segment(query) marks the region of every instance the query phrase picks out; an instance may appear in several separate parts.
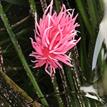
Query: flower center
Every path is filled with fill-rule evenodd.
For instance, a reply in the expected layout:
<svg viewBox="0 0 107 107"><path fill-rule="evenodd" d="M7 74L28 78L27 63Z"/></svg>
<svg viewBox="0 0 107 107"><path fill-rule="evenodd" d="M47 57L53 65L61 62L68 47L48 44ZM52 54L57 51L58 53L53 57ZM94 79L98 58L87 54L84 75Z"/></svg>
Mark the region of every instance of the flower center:
<svg viewBox="0 0 107 107"><path fill-rule="evenodd" d="M46 48L46 47L42 50L45 58L46 56L49 60L50 58L48 57L52 57L53 58L55 56L52 52L51 54L49 48Z"/></svg>
<svg viewBox="0 0 107 107"><path fill-rule="evenodd" d="M49 49L48 48L44 48L43 51L44 56L47 57L49 56Z"/></svg>

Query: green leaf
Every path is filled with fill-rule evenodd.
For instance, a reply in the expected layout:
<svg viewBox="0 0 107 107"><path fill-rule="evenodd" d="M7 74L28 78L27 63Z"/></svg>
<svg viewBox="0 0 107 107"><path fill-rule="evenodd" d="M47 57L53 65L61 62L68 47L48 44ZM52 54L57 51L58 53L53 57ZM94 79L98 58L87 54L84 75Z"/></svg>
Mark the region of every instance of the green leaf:
<svg viewBox="0 0 107 107"><path fill-rule="evenodd" d="M99 54L102 46L103 41L104 42L107 48L107 36L106 38L107 34L107 29L106 31L107 25L107 1L105 0L104 1L104 15L99 27L99 32L97 37L94 51L92 65L92 70L94 70L95 69L98 57Z"/></svg>

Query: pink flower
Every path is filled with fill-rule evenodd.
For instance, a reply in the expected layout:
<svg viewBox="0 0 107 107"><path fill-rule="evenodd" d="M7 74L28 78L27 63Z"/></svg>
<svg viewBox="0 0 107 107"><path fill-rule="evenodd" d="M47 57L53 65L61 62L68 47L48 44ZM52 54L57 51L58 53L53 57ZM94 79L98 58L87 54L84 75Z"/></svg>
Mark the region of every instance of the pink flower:
<svg viewBox="0 0 107 107"><path fill-rule="evenodd" d="M79 42L80 38L77 40L76 41L75 36L77 36L77 32L76 28L80 25L79 24L75 22L77 17L77 14L74 18L74 10L68 9L66 9L65 5L62 5L62 7L59 13L53 12L52 9L53 4L53 0L52 0L50 4L45 11L42 18L38 21L40 22L35 22L35 39L31 39L32 47L33 45L34 50L31 54L35 59L34 64L35 62L35 68L40 67L44 65L45 65L45 69L46 73L50 75L51 77L54 76L55 72L55 69L60 68L62 69L62 63L63 63L69 66L72 66L70 62L71 59L70 58L66 53L70 50Z"/></svg>

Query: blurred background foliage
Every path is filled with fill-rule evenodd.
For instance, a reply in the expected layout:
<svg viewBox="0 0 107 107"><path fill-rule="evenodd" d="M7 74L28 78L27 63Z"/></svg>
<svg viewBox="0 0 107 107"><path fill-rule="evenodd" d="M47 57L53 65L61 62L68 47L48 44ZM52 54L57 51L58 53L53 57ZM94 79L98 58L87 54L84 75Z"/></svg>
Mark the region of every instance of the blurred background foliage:
<svg viewBox="0 0 107 107"><path fill-rule="evenodd" d="M34 36L34 14L35 10L37 13L37 17L38 19L43 16L43 11L45 10L47 6L50 2L50 0L34 0L36 1L31 0L27 1L28 0L1 0L1 3L5 12L7 16L13 32L15 33L15 37L19 43L22 49L24 55L28 64L40 87L43 93L49 104L49 107L57 107L59 106L55 96L57 95L55 94L60 94L64 104L64 107L100 107L104 105L100 102L89 98L86 98L83 93L82 95L79 88L84 85L89 84L93 84L93 77L97 76L96 75L91 69L92 61L92 57L95 43L99 28L99 25L102 19L103 15L103 4L102 0L54 0L54 7L58 12L60 8L62 3L64 3L65 4L67 8L75 8L75 14L78 13L78 21L80 24L80 26L78 30L79 31L78 35L81 36L81 40L77 47L76 47L71 51L72 63L74 66L72 69L68 67L64 66L64 70L56 73L56 78L59 88L59 93L54 93L54 89L52 85L50 77L44 72L44 68L38 69L33 69L33 66L30 60L29 54L30 54L32 50L31 43L29 38ZM19 86L35 101L35 100L41 103L42 98L38 98L38 97L35 93L34 88L27 75L20 61L16 51L15 51L14 47L1 18L0 19L0 45L2 52L4 62L2 66L3 67L5 68L5 73ZM98 79L101 78L102 81L101 74L100 72L99 75L97 73ZM99 65L101 65L101 61L99 59ZM13 107L15 106L10 105Z"/></svg>

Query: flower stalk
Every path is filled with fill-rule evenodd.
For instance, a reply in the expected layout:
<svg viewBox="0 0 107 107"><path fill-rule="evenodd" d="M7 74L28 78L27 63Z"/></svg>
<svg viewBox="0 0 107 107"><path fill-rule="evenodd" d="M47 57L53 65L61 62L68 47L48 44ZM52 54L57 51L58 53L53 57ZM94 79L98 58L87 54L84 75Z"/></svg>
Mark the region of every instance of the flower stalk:
<svg viewBox="0 0 107 107"><path fill-rule="evenodd" d="M8 20L8 19L4 11L1 2L0 4L0 16L4 24L4 26L5 26L11 40L11 41L13 44L16 51L23 66L27 74L27 75L29 78L35 90L35 91L39 98L42 98L41 101L42 104L46 106L48 106L48 104L45 98L44 97L44 96L41 91L38 85L36 80L35 79L35 78L32 73L32 72L29 67L24 56L21 48L19 44L18 43L17 38L16 40L15 36L14 32L13 32Z"/></svg>
<svg viewBox="0 0 107 107"><path fill-rule="evenodd" d="M64 105L62 99L60 95L58 84L55 76L53 80L52 78L52 82L54 90L55 96L57 100L59 107L64 107Z"/></svg>
<svg viewBox="0 0 107 107"><path fill-rule="evenodd" d="M35 1L33 0L29 0L29 1L31 12L34 16L35 15L36 9Z"/></svg>

